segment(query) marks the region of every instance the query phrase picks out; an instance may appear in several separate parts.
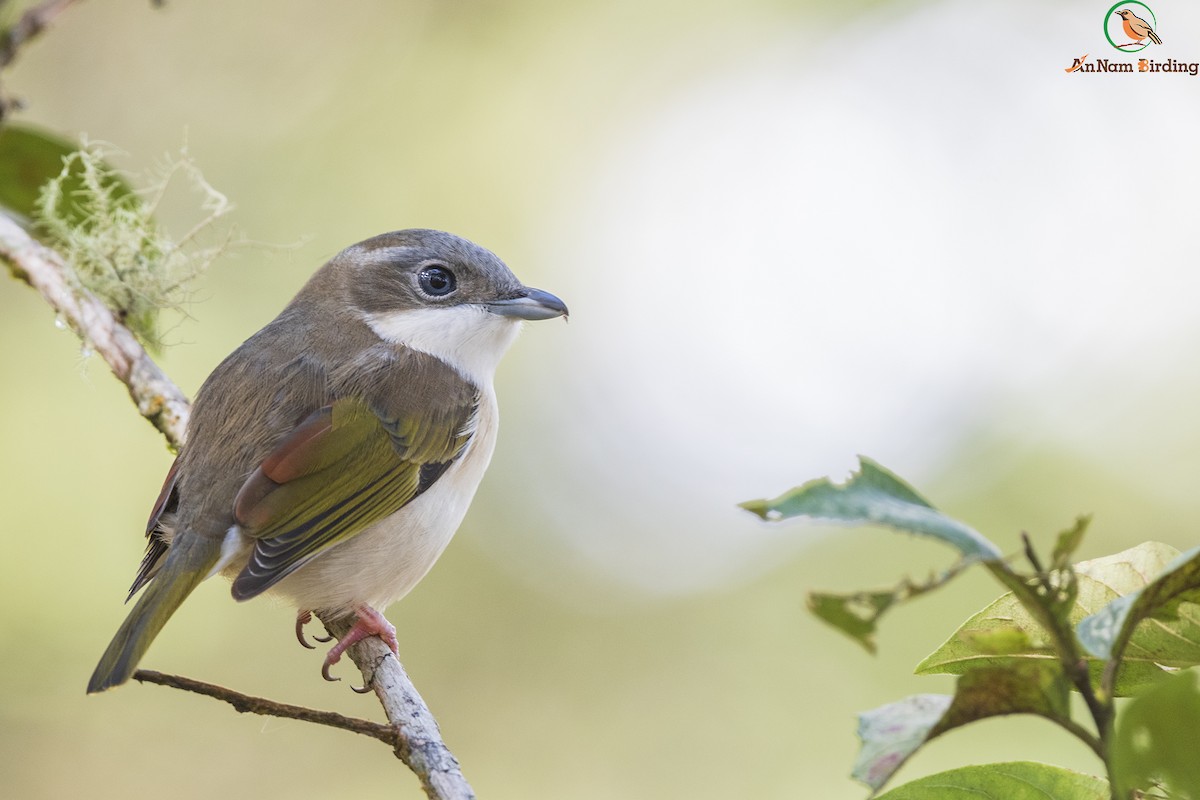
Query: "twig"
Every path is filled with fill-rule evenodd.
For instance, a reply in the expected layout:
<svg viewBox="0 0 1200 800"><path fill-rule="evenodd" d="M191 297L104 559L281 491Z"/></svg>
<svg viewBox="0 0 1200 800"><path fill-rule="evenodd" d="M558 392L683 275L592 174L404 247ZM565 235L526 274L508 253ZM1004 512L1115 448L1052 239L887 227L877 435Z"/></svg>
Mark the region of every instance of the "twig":
<svg viewBox="0 0 1200 800"><path fill-rule="evenodd" d="M77 0L43 0L43 2L25 11L15 24L0 34L0 71L9 66L15 59L20 48L47 28L51 21ZM0 122L6 117L10 111L19 109L23 105L20 97L9 97L0 90ZM0 4L2 7L8 0L3 0Z"/></svg>
<svg viewBox="0 0 1200 800"><path fill-rule="evenodd" d="M1086 728L1068 717L1055 718L1054 722L1062 727L1089 747L1102 762L1107 762L1106 747L1101 739Z"/></svg>
<svg viewBox="0 0 1200 800"><path fill-rule="evenodd" d="M1054 586L1051 576L1044 568L1033 546L1031 538L1027 532L1022 531L1021 536L1025 557L1033 568L1042 595L1048 603L1052 603L1059 592L1058 588Z"/></svg>
<svg viewBox="0 0 1200 800"><path fill-rule="evenodd" d="M397 738L396 730L389 726L332 712L322 711L243 694L224 687L181 676L166 674L150 670L137 670L132 677L139 682L156 684L203 695L226 702L239 712L291 719L332 727L372 737L395 747Z"/></svg>
<svg viewBox="0 0 1200 800"><path fill-rule="evenodd" d="M58 315L108 364L115 376L125 384L140 412L176 447L182 446L190 407L186 398L106 306L90 292L76 285L60 255L36 241L10 218L0 212L0 260L6 261L13 275L37 289ZM348 653L375 691L389 721L389 738L378 737L391 744L396 755L416 774L430 800L471 800L475 797L458 764L442 740L435 719L400 664L378 637L371 637L351 647ZM347 632L349 624L330 620L326 626L339 638ZM219 698L238 706L230 697L246 697L225 689ZM176 685L148 677L158 674L141 671L138 679ZM190 692L209 685L190 681ZM304 710L319 716L326 712Z"/></svg>
<svg viewBox="0 0 1200 800"><path fill-rule="evenodd" d="M43 31L54 18L77 0L43 0L45 1L27 10L13 26L6 31L0 39L0 70L9 65L15 58L20 47Z"/></svg>

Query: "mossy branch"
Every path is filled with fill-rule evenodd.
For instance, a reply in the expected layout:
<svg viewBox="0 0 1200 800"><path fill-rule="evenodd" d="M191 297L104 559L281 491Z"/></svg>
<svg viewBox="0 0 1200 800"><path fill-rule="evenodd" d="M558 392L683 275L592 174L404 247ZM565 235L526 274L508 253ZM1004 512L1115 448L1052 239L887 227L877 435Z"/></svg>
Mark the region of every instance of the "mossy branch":
<svg viewBox="0 0 1200 800"><path fill-rule="evenodd" d="M113 311L95 295L70 278L71 271L59 254L35 240L9 216L0 213L0 257L7 262L13 275L37 290L56 313L56 319L74 331L88 348L103 359L117 378L125 384L136 407L165 437L172 448L177 449L182 443L190 408L187 398L156 364L136 338L117 318Z"/></svg>

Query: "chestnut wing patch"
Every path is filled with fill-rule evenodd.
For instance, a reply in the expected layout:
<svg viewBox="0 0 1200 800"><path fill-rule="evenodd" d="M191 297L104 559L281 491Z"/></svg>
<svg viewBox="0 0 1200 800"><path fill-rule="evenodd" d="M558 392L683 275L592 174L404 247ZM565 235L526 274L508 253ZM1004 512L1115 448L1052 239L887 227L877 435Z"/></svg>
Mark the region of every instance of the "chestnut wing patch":
<svg viewBox="0 0 1200 800"><path fill-rule="evenodd" d="M254 552L232 586L233 596L240 600L258 595L320 553L398 511L433 484L461 454L471 439L477 402L385 416L375 412L363 399L346 398L319 409L286 436L244 483L234 502L234 517L244 533L255 540Z"/></svg>

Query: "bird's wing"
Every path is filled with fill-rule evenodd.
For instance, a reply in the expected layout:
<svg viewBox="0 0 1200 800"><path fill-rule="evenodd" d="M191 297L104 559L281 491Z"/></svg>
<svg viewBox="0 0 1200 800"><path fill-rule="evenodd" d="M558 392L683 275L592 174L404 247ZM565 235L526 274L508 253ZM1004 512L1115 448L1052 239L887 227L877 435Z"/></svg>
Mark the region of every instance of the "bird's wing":
<svg viewBox="0 0 1200 800"><path fill-rule="evenodd" d="M440 402L417 401L397 404L371 403L360 397L343 398L321 408L286 435L243 485L234 502L234 516L243 533L256 540L252 554L231 588L236 599L246 599L259 594L321 552L399 510L432 485L464 450L473 434L478 395L473 389Z"/></svg>
<svg viewBox="0 0 1200 800"><path fill-rule="evenodd" d="M1131 28L1139 38L1146 38L1148 34L1151 30L1151 26L1144 20L1135 16L1129 23Z"/></svg>
<svg viewBox="0 0 1200 800"><path fill-rule="evenodd" d="M172 515L177 508L179 499L176 487L179 464L178 456L170 468L148 520L145 532L147 547L137 573L126 598L126 603L147 583L152 579L159 569L161 560L168 550L168 544L158 535L160 523L164 522L164 515Z"/></svg>

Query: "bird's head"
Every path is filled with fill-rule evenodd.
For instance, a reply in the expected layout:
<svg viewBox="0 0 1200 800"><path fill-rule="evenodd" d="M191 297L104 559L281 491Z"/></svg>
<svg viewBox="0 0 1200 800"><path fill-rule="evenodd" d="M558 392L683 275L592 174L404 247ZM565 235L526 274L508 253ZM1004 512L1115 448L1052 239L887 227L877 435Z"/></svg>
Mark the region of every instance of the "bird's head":
<svg viewBox="0 0 1200 800"><path fill-rule="evenodd" d="M1116 15L1120 16L1123 20L1127 20L1131 19L1134 15L1129 9L1123 9L1116 12L1115 11Z"/></svg>
<svg viewBox="0 0 1200 800"><path fill-rule="evenodd" d="M567 317L567 306L551 293L524 286L501 260L491 252L455 235L433 230L413 229L384 234L350 246L327 264L339 303L349 304L351 313L367 324L380 339L437 356L473 380L489 379L499 360L517 334L521 321Z"/></svg>

